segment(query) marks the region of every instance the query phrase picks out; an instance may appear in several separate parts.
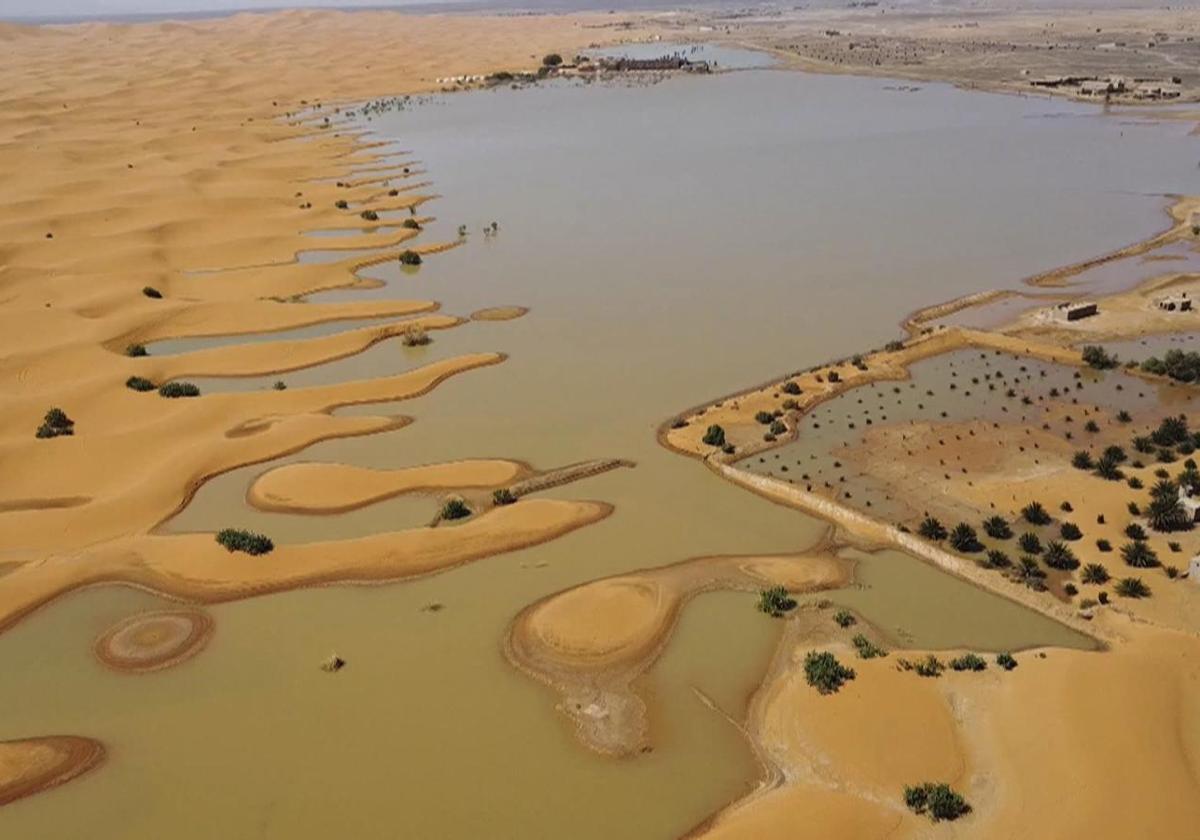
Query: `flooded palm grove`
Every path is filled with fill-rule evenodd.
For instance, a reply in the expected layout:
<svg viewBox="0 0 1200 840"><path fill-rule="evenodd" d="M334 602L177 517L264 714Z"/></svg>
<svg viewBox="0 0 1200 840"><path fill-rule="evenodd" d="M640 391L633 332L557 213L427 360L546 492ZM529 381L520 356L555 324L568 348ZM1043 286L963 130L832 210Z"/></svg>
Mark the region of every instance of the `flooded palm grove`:
<svg viewBox="0 0 1200 840"><path fill-rule="evenodd" d="M825 523L745 492L656 443L656 427L687 405L898 338L903 314L925 304L993 288L1018 288L1022 277L1115 249L1165 227L1165 195L1200 192L1191 125L1045 98L975 93L935 84L901 89L887 80L791 73L752 60L743 69L634 84L556 82L433 97L419 106L360 118L372 135L409 151L437 192L420 244L454 240L465 225L467 241L411 270L389 261L359 272L378 286L320 292L310 300L433 299L451 316L508 304L530 308L514 321L473 320L412 348L393 338L347 359L272 377L198 381L206 391L316 385L392 374L462 353L502 351L506 362L456 378L415 401L339 409L339 413L404 413L416 422L388 433L326 441L270 463L246 466L210 479L163 531L215 531L234 523L284 543L336 539L426 525L440 507L437 495L401 495L341 515L261 512L245 502L250 482L281 463L318 461L391 469L470 457L518 459L540 470L606 457L637 464L554 489L556 497L601 500L616 507L609 519L534 548L497 556L428 577L382 586L327 586L209 607L216 629L202 653L179 667L134 677L107 670L92 656L92 641L120 619L167 602L146 592L117 587L90 588L60 599L0 636L0 739L54 731L85 733L106 743L110 758L100 771L0 811L0 836L18 838L385 838L676 837L755 786L760 770L741 732L696 694L741 720L778 640L779 626L755 611L751 593L714 592L694 599L642 689L650 704L652 751L620 761L587 752L554 709L555 695L509 666L501 649L509 621L533 600L591 579L703 555L799 552L823 538ZM892 551L856 555L858 583L828 596L915 647L999 650L1087 641L1049 619ZM923 362L911 382L849 392L807 417L799 441L748 467L779 474L779 463L824 483L865 410L899 423L939 413L1000 418L1009 381L1045 368L1004 357L987 363L1007 384L966 401L948 389L920 398L962 361L953 356ZM285 336L188 337L150 347L154 355ZM1090 399L1137 410L1139 395L1087 380ZM302 261L346 256L316 231ZM1122 278L1095 278L1108 289L1144 279L1143 263ZM344 321L285 334L292 339L361 325ZM316 666L335 650L349 665L334 677ZM881 507L892 503L881 487L862 490ZM740 63L722 52L717 69Z"/></svg>

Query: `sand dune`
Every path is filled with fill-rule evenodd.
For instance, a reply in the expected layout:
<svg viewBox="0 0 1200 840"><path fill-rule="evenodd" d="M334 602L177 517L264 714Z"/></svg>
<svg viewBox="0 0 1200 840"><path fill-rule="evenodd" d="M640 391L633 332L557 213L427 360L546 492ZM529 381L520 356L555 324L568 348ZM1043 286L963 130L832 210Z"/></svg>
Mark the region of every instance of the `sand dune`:
<svg viewBox="0 0 1200 840"><path fill-rule="evenodd" d="M0 806L17 799L34 794L66 782L99 765L105 758L105 748L98 742L88 738L73 736L49 736L0 742Z"/></svg>
<svg viewBox="0 0 1200 840"><path fill-rule="evenodd" d="M327 514L350 510L408 492L501 487L528 473L528 468L516 462L500 460L467 460L391 470L379 470L348 465L324 463L298 463L276 468L260 476L250 487L247 497L250 504L261 510Z"/></svg>

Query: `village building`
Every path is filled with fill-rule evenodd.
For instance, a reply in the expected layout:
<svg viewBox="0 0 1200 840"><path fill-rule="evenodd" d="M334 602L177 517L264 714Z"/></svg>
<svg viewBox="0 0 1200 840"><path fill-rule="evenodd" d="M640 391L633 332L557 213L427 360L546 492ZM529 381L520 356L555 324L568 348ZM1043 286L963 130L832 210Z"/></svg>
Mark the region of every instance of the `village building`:
<svg viewBox="0 0 1200 840"><path fill-rule="evenodd" d="M1200 585L1200 555L1196 556L1191 559L1187 573L1188 579L1195 584Z"/></svg>
<svg viewBox="0 0 1200 840"><path fill-rule="evenodd" d="M1193 311L1192 301L1186 292L1181 294L1159 299L1156 303L1158 309L1170 312L1184 312Z"/></svg>
<svg viewBox="0 0 1200 840"><path fill-rule="evenodd" d="M1098 304L1094 302L1065 302L1057 305L1056 310L1068 321L1074 321L1083 319L1098 314Z"/></svg>

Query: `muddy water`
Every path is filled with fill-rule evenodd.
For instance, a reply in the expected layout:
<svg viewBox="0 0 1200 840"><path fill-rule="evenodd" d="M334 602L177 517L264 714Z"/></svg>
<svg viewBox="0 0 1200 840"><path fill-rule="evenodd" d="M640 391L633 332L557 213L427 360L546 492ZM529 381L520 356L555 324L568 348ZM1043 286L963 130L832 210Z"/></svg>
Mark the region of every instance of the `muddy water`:
<svg viewBox="0 0 1200 840"><path fill-rule="evenodd" d="M155 599L113 588L77 594L43 610L0 638L6 678L0 689L0 738L62 730L92 735L113 745L108 766L85 779L3 809L4 835L55 838L595 837L665 838L677 835L750 787L756 767L736 732L694 694L698 688L734 716L766 664L778 628L755 613L750 596L718 593L695 601L651 681L656 736L654 752L618 763L584 753L553 708L551 693L509 669L500 650L506 624L521 607L551 592L603 575L704 554L801 550L821 535L821 523L742 492L654 443L660 420L711 396L895 337L898 318L916 305L996 286L1060 263L1103 252L1162 227L1158 193L1198 191L1193 142L1177 125L1124 134L1090 107L967 93L936 85L902 94L881 81L748 71L640 87L566 86L460 95L441 105L375 117L371 127L416 151L442 197L426 206L439 217L421 241L452 240L459 223L468 225L468 242L407 274L390 265L371 269L384 288L313 299L432 298L453 315L508 302L533 307L524 319L437 332L428 359L473 350L504 350L506 363L456 377L421 399L351 410L409 414L416 424L395 433L320 444L286 460L334 460L386 468L468 456L511 456L544 468L595 457L633 458L639 465L553 491L554 496L603 499L617 505L611 519L555 542L400 586L313 589L213 608L218 630L209 648L185 667L135 679L104 672L89 659L88 644L108 624ZM929 585L916 573L873 576L859 609L884 626L902 628L915 646L966 643L993 650L1036 643L1081 644L1076 634L979 593L968 612L932 622L916 620L954 592ZM309 520L251 512L242 499L260 465L210 481L170 529L195 530L249 524L281 540L331 538L413 524L430 500L388 502L345 516ZM390 341L371 351L369 371L331 365L283 377L290 386L402 369L415 361ZM334 650L351 664L335 676L316 668ZM873 561L890 571L912 561L884 555ZM498 236L479 232L495 219Z"/></svg>

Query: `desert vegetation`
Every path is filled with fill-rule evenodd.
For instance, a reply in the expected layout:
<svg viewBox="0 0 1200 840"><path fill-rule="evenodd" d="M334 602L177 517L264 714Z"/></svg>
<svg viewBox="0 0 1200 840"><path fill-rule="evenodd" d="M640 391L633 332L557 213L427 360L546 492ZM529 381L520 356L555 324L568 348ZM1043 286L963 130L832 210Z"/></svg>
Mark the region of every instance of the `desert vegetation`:
<svg viewBox="0 0 1200 840"><path fill-rule="evenodd" d="M40 439L46 439L64 436L73 436L75 423L62 409L55 407L48 410L44 416L43 421L36 431L35 436Z"/></svg>
<svg viewBox="0 0 1200 840"><path fill-rule="evenodd" d="M836 693L844 683L855 678L856 674L854 670L841 664L831 652L808 651L804 660L804 669L806 682L822 694L829 694Z"/></svg>
<svg viewBox="0 0 1200 840"><path fill-rule="evenodd" d="M945 783L926 782L913 786L906 787L904 791L905 806L914 813L927 815L932 822L952 821L971 812L971 808L964 798Z"/></svg>
<svg viewBox="0 0 1200 840"><path fill-rule="evenodd" d="M246 530L226 528L216 534L216 542L231 552L241 552L253 555L260 555L268 553L274 549L273 541L264 535Z"/></svg>
<svg viewBox="0 0 1200 840"><path fill-rule="evenodd" d="M761 612L773 617L781 617L797 607L797 603L784 586L776 586L760 591L757 609Z"/></svg>

